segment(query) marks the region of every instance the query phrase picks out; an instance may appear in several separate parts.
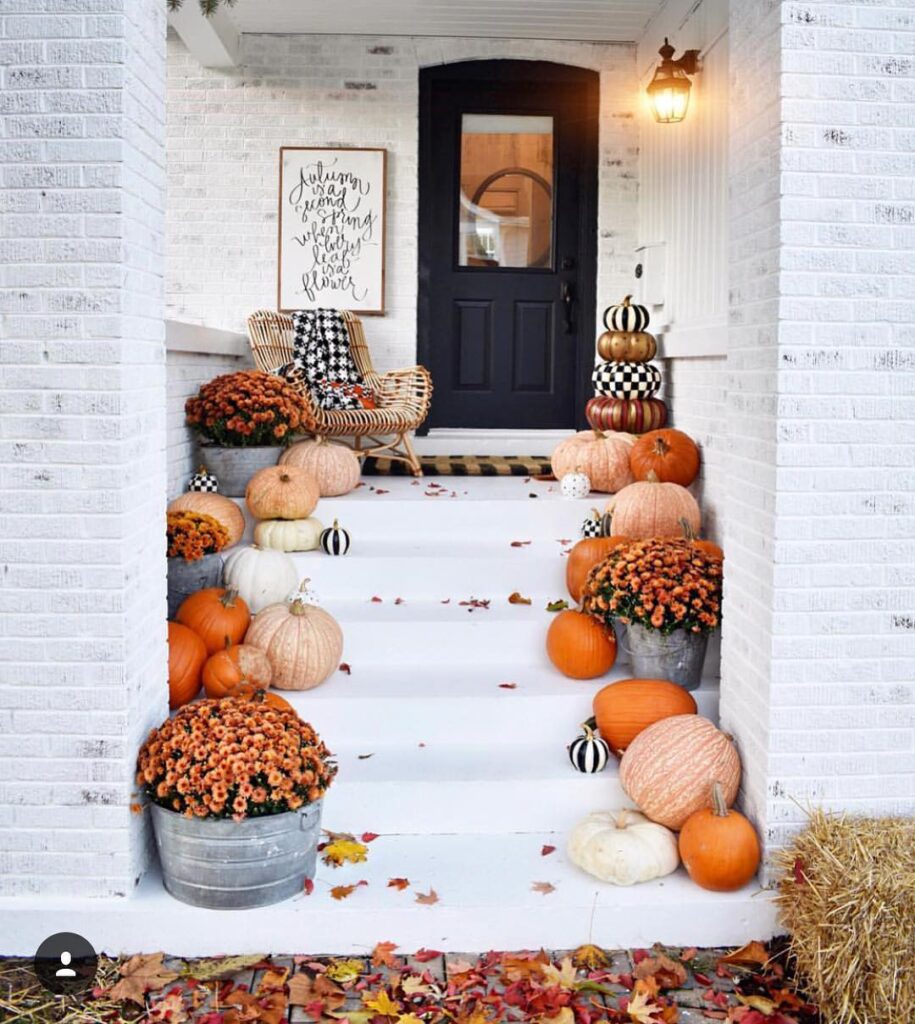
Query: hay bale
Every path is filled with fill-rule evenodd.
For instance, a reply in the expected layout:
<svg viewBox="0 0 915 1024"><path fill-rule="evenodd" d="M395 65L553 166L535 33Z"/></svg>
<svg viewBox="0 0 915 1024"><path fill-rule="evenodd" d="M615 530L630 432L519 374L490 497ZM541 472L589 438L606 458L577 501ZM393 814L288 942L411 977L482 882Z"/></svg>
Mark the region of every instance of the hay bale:
<svg viewBox="0 0 915 1024"><path fill-rule="evenodd" d="M789 948L810 997L817 1003L827 1024L883 1024L915 1021L915 821L895 818L873 819L829 816L817 810L791 847L776 855L776 862L783 872L777 896L781 919L790 934Z"/></svg>

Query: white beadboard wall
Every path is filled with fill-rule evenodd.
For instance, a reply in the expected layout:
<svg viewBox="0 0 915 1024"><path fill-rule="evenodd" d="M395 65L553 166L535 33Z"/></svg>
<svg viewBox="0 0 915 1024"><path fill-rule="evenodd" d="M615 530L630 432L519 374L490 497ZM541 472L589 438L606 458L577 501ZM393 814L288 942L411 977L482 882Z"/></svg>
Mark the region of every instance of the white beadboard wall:
<svg viewBox="0 0 915 1024"><path fill-rule="evenodd" d="M705 534L721 541L725 490L725 402L727 393L728 225L727 147L728 143L728 8L725 0L670 0L648 27L637 56L642 95L660 59L657 52L667 35L679 56L686 48L700 49L703 69L693 77L689 112L683 123L662 125L653 121L645 100L640 110L639 205L638 239L645 271L637 292L652 310L652 329L659 335L665 398L670 408L673 424L693 436L702 448L704 467L700 483Z"/></svg>

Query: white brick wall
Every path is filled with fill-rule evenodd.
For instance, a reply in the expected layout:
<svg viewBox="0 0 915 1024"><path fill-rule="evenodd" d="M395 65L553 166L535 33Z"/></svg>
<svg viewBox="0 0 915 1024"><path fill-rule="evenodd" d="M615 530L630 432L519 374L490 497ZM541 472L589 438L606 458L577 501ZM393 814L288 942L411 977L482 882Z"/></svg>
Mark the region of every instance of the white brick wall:
<svg viewBox="0 0 915 1024"><path fill-rule="evenodd" d="M731 344L728 357L728 496L725 541L728 558L722 716L737 735L747 768L745 793L770 845L781 843L804 818L800 802L872 813L915 813L915 552L913 488L915 484L915 331L911 268L915 262L912 143L915 6L910 1L887 8L860 3L783 2L764 6L744 0L730 4L733 64Z"/></svg>
<svg viewBox="0 0 915 1024"><path fill-rule="evenodd" d="M65 13L47 0L8 0L0 5L0 204L7 217L0 249L0 392L3 537L0 541L0 600L5 623L0 668L0 886L4 894L36 892L108 895L127 893L145 863L148 839L143 820L129 813L135 754L139 740L165 713L163 502L165 492L163 295L164 163L164 4L156 0L68 0Z"/></svg>
<svg viewBox="0 0 915 1024"><path fill-rule="evenodd" d="M413 363L416 357L418 68L470 58L546 59L600 70L601 105L598 305L618 299L630 278L636 225L637 155L635 49L632 45L520 40L245 35L238 70L203 70L177 38L170 38L168 110L169 184L167 300L170 317L238 331L253 308L276 306L277 149L284 144L381 146L389 149L386 317L369 319L367 327L374 357L382 368Z"/></svg>

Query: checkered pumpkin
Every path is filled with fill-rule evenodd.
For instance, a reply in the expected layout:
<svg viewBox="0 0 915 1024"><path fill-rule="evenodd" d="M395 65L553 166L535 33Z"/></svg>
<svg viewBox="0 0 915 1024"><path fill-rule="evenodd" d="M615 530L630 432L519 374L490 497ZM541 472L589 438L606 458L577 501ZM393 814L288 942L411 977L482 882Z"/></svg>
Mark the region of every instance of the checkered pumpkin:
<svg viewBox="0 0 915 1024"><path fill-rule="evenodd" d="M597 365L592 375L592 383L596 394L626 400L652 398L661 386L661 373L654 364L638 362L602 362Z"/></svg>
<svg viewBox="0 0 915 1024"><path fill-rule="evenodd" d="M191 492L199 492L218 493L218 481L215 475L209 472L205 466L201 466L197 472L191 476L186 489Z"/></svg>
<svg viewBox="0 0 915 1024"><path fill-rule="evenodd" d="M600 513L597 508L591 510L591 515L585 518L582 523L580 532L583 539L599 538L610 535L610 519L609 515Z"/></svg>

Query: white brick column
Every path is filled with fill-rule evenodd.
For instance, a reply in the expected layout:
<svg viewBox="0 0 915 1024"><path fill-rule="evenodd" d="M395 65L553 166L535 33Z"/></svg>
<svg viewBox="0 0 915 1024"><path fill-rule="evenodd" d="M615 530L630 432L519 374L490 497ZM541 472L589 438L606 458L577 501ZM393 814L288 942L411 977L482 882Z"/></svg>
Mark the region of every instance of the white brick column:
<svg viewBox="0 0 915 1024"><path fill-rule="evenodd" d="M165 489L165 382L163 296L165 3L161 0L5 0L0 6L0 201L6 222L0 247L0 412L0 514L0 596L4 625L0 656L0 892L113 896L129 893L146 860L148 840L143 819L131 813L135 753L141 737L166 714L164 509Z"/></svg>
<svg viewBox="0 0 915 1024"><path fill-rule="evenodd" d="M915 412L915 252L913 127L915 4L731 1L731 290L728 411L729 485L726 518L726 621L723 638L722 721L738 740L745 764L744 799L771 850L804 822L803 804L877 814L915 813Z"/></svg>

